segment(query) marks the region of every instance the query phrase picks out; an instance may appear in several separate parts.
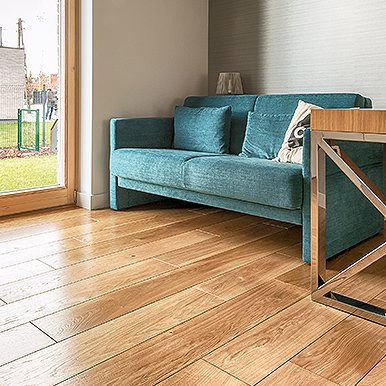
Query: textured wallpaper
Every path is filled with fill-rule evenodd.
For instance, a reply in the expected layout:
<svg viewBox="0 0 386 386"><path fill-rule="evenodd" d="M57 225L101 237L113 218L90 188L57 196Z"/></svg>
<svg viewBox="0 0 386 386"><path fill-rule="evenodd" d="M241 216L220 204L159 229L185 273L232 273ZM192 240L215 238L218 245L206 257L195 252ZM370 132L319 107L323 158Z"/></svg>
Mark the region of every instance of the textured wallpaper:
<svg viewBox="0 0 386 386"><path fill-rule="evenodd" d="M386 108L386 2L379 0L364 1L353 0L209 0L209 93L214 94L218 71L239 71L242 75L245 93L329 92L358 92L373 99L375 107Z"/></svg>

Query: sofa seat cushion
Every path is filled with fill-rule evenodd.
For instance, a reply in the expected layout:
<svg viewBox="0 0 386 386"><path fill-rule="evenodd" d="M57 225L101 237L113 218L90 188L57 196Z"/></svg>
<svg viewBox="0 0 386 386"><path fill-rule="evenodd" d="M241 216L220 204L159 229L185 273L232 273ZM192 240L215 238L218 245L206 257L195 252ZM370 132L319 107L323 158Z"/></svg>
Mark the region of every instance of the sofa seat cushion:
<svg viewBox="0 0 386 386"><path fill-rule="evenodd" d="M198 152L170 149L129 148L128 148L118 149L112 152L110 160L110 165L111 173L119 177L171 187L184 188L182 174L185 161L204 156L209 156L213 153Z"/></svg>
<svg viewBox="0 0 386 386"><path fill-rule="evenodd" d="M260 204L288 209L299 209L302 205L303 188L302 169L301 164L279 163L264 159L239 157L234 155L194 158L185 162L184 171L184 182L187 189L199 192L251 202Z"/></svg>

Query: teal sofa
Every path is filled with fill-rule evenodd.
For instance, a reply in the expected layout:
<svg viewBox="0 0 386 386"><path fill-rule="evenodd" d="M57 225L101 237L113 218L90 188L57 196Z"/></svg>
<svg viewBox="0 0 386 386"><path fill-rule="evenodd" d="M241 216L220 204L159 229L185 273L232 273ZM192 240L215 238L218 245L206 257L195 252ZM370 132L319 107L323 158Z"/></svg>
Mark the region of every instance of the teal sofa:
<svg viewBox="0 0 386 386"><path fill-rule="evenodd" d="M214 107L231 106L232 112L229 154L206 153L173 149L173 118L117 118L111 120L110 193L110 205L112 209L118 210L157 201L169 197L301 225L303 230L303 261L310 262L310 149L309 130L304 135L303 165L277 162L265 159L240 157L246 126L248 112L253 111L265 114L286 114L290 121L299 100L318 105L324 108L371 108L371 100L356 94L289 94L285 95L254 95L191 97L186 98L184 105L188 107ZM383 219L373 207L331 162L327 160L327 174L326 253L328 258L383 230ZM383 146L378 144L346 142L340 145L379 187L383 188ZM285 126L282 135L283 139L287 127Z"/></svg>

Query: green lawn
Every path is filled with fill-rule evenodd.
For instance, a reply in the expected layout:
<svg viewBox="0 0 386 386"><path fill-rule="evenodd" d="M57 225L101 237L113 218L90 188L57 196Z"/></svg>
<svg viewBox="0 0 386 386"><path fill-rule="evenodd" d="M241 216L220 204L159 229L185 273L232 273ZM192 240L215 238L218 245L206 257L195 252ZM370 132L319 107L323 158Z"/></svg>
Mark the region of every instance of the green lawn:
<svg viewBox="0 0 386 386"><path fill-rule="evenodd" d="M18 158L0 159L0 192L31 188L44 186L48 186L57 184L57 154L52 154L51 155L24 157L26 158Z"/></svg>
<svg viewBox="0 0 386 386"><path fill-rule="evenodd" d="M18 126L17 122L0 121L0 148L17 147L18 135ZM50 139L50 130L54 123L54 121L47 121L46 124L46 144L49 145ZM40 122L40 145L42 142L42 122Z"/></svg>

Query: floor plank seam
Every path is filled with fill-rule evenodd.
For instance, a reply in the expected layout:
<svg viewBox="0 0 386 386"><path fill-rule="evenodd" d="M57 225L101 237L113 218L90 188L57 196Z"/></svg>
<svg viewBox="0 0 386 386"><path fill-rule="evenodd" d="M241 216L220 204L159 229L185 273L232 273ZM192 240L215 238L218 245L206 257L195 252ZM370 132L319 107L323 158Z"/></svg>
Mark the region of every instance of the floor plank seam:
<svg viewBox="0 0 386 386"><path fill-rule="evenodd" d="M3 216L0 215L0 223L7 222L11 220L22 218L37 217L37 218L44 217L48 215L56 213L60 210L65 212L82 211L83 211L83 209L75 206L76 205L71 204L69 205L63 205L58 207L45 209L40 209L32 211L21 213L12 214Z"/></svg>
<svg viewBox="0 0 386 386"><path fill-rule="evenodd" d="M62 241L72 239L85 244L79 247L71 248L62 252L58 252L46 255L37 259L33 257L31 260L23 261L22 263L31 262L29 261L36 260L46 258L58 254L76 251L76 250L92 246L96 247L101 244L108 240L99 241L99 242L86 243L76 237L67 237L59 241ZM184 219L170 222L152 227L148 229L126 234L120 237L125 237L129 236L135 238L136 235L154 230L160 229L167 226L174 225L191 220L192 219ZM122 251L144 245L163 239L163 238L150 241L126 248L119 251ZM183 234L192 231L196 229L191 229L181 233L172 234L172 236ZM6 268L20 264L20 262L15 264L11 264L0 268ZM57 241L44 244L38 246L57 243ZM216 224L218 224L231 220L225 220L224 221L220 221ZM192 217L194 219L201 217L198 214L196 217ZM84 261L93 260L93 258L89 259L81 260ZM3 254L6 255L11 252L7 252ZM200 230L197 227L196 230ZM89 233L94 233L93 231ZM112 254L117 252L112 252ZM206 225L202 227L206 227ZM2 255L0 252L0 256Z"/></svg>
<svg viewBox="0 0 386 386"><path fill-rule="evenodd" d="M264 225L273 227L278 228L285 230L287 230L294 227L296 225L290 226L288 226L280 225L268 222L263 221L262 223L261 221L261 224L265 224Z"/></svg>
<svg viewBox="0 0 386 386"><path fill-rule="evenodd" d="M60 267L54 267L43 261L41 259L56 255L57 253L53 253L53 254L38 258L39 259L34 259L15 264L9 265L11 266L0 267L0 269L5 268L12 266L17 266L17 265L33 261L33 260L37 260L47 265L55 270L65 269L65 268L73 266L85 262L90 261L101 258L105 258L116 253L120 253L141 246L145 246L150 243L162 240L163 239L158 239L160 240L155 240L136 245L121 249L122 250L107 253L93 258L88 259L84 259L80 261ZM100 242L75 248L64 252L72 252L78 249L81 249L90 246L105 242L105 241ZM149 258L145 258L147 259L137 261L132 264L139 262L147 260ZM187 231L177 235L180 235L191 231ZM167 262L162 261L166 264ZM63 253L61 251L59 254ZM171 237L175 235L169 236ZM35 276L37 275L32 275Z"/></svg>
<svg viewBox="0 0 386 386"><path fill-rule="evenodd" d="M232 270L240 268L258 260L266 257L275 253L279 253L280 250L288 248L288 246L284 246L286 247L279 248L278 250L272 251L267 252L267 254L263 254L255 259L244 264L242 264L228 271L223 272L222 274L232 271ZM271 237L276 234L282 233L280 232L276 232L278 233L269 234L265 236L254 239L251 241L249 241L244 244L234 247L227 249L227 253L228 253L241 247L245 247L257 241L261 241L266 238ZM204 259L200 259L187 263L189 264L180 265L179 268L184 268L194 264L198 262L199 261L206 259L205 258ZM219 254L214 253L213 255L206 257L207 258L213 257ZM219 275L209 278L211 279L216 277ZM295 245L296 243L294 244L290 244L290 246ZM225 252L223 252L218 253L221 254Z"/></svg>
<svg viewBox="0 0 386 386"><path fill-rule="evenodd" d="M211 354L215 351L227 344L228 344L237 338L255 328L261 324L267 321L268 321L277 315L283 312L287 309L293 306L305 298L310 295L306 294L297 300L292 303L289 304L283 308L275 312L271 315L250 327L245 330L239 334L236 335L225 343L213 349L206 353L203 357L204 358ZM205 360L210 364L214 365L213 363L206 359ZM241 295L239 295L236 297L229 300L232 300L236 298ZM250 292L248 291L243 294Z"/></svg>
<svg viewBox="0 0 386 386"><path fill-rule="evenodd" d="M163 255L164 254L159 255L153 258L160 262L170 264L174 266L178 269L182 269L186 267L186 265L179 265L168 262L166 260L162 260L164 259L157 257Z"/></svg>
<svg viewBox="0 0 386 386"><path fill-rule="evenodd" d="M278 253L285 256L291 257L297 259L299 259L299 257L291 255L291 254L286 253L281 250L276 253ZM308 263L305 264L309 264L307 265L312 266ZM284 250L286 249L288 248L284 248Z"/></svg>
<svg viewBox="0 0 386 386"><path fill-rule="evenodd" d="M194 229L202 233L210 235L217 238L223 237L221 235L211 232L203 230L203 229L198 228Z"/></svg>
<svg viewBox="0 0 386 386"><path fill-rule="evenodd" d="M121 290L147 281L150 281L158 277L163 275L167 275L170 271L168 271L143 280L141 280L133 284L116 289L95 297L90 298L86 300L68 307L65 307L61 309L43 316L44 317L37 318L32 320L37 320L45 317L51 315L55 314L64 310L69 309L78 305L86 303L91 300L94 300L104 296ZM152 304L158 301L169 297L177 293L196 286L208 280L206 279L204 280L184 288L181 290L172 293L168 295L137 308L131 311L132 312L147 305ZM256 259L247 263L238 266L229 270L220 273L210 277L213 279L234 270L245 266L264 257L266 257L275 252L271 252L266 255L260 256ZM243 292L243 293L229 299L227 301L234 299L242 295L255 289L255 286L247 291ZM117 318L113 318L98 325L106 323ZM54 291L52 290L46 291L47 292ZM304 296L309 296L308 294Z"/></svg>
<svg viewBox="0 0 386 386"><path fill-rule="evenodd" d="M177 265L163 260L157 257L150 257L149 259L141 260L141 262L144 261L151 259L154 259L155 260L171 266L172 267L176 269L176 270L181 268L181 267Z"/></svg>
<svg viewBox="0 0 386 386"><path fill-rule="evenodd" d="M87 243L83 241L77 237L66 237L62 239L57 241L51 241L47 243L36 245L33 247L42 247L45 245L52 244L56 243L60 241L70 240L75 240L84 244L84 245L77 247L69 249L58 253L64 253L91 246L97 246L97 244L103 243L107 241L107 240L96 242ZM139 234L160 228L170 225L177 224L181 222L187 221L186 219L182 220L174 221L152 227L148 229L131 233L128 233L120 237L125 237L129 236L134 237ZM39 259L46 258L58 254L57 252L50 254L37 258ZM12 264L8 266L0 267L1 268L5 268L17 265L21 263L15 263L17 264ZM0 258L2 255L7 255L14 252L5 252L0 254ZM28 246L27 248L23 248L17 251L22 251L30 249ZM38 259L34 258L30 259L32 260L23 261L23 263L27 262ZM153 241L143 243L138 245L144 245ZM95 233L94 232L90 232L85 234ZM98 231L97 233L102 231ZM185 233L187 232L182 232Z"/></svg>
<svg viewBox="0 0 386 386"><path fill-rule="evenodd" d="M110 322L118 319L133 312L137 311L146 307L154 304L160 301L168 298L181 292L188 291L186 290L193 289L198 290L196 287L195 289L193 284L192 286L186 287L180 290L152 301L134 309L133 309L126 313L105 321L90 328L84 331L79 332L63 339L58 341L58 343L66 340L98 327L106 324ZM195 316L195 317L200 315L212 309L217 307L217 306L225 303L227 301L220 298L222 302L215 306ZM47 316L55 314L63 310L72 308L74 306L71 306L55 312L44 316L43 318ZM140 282L150 281L154 278L150 278ZM176 327L176 326L171 328L164 331L165 332ZM42 318L37 318L30 322L41 319ZM86 301L78 304L82 304L88 302L89 300ZM208 294L210 295L215 298L214 294ZM116 292L112 291L108 293ZM161 274L156 276L163 275ZM177 325L184 323L183 322ZM193 318L187 319L189 320Z"/></svg>
<svg viewBox="0 0 386 386"><path fill-rule="evenodd" d="M152 258L175 267L180 268L189 266L191 264L195 264L198 260L192 262L182 266L176 265L163 260L156 257L151 257L136 261L119 267L96 275L92 275L85 278L68 283L51 289L16 300L17 301L25 299L29 297L35 296L39 294L47 292L73 284L89 278L95 277L105 273L114 271L118 269L132 265L148 260ZM112 255L118 252L108 253L108 254L89 259L85 260L59 268L56 268L46 263L45 264L57 271L61 269L65 269L88 261L96 260L102 258L106 258L111 255ZM268 235L257 239L242 245L246 245L257 240L261 240L272 235ZM43 275L46 273L41 273L39 274L30 276L30 277L17 280L17 281L21 280L25 280L36 276ZM138 247L136 246L130 247L119 251L119 253ZM153 242L152 240L151 242L146 243L138 245L142 247ZM181 234L189 233L190 231ZM40 262L42 260L36 259ZM9 303L14 303L14 301ZM235 247L234 249L239 247ZM4 285L8 285L8 283Z"/></svg>
<svg viewBox="0 0 386 386"><path fill-rule="evenodd" d="M131 246L127 248L124 248L118 251L111 252L100 256L88 259L85 259L78 262L61 267L55 269L59 269L64 268L88 261L104 257L115 254L116 253L120 253L125 251L129 251L131 249L144 246L144 247L148 244L163 240L164 238L165 237L158 239L137 244L138 245ZM160 228L161 228L166 225L162 225L162 226L130 234L127 235L131 236L142 233L142 232L146 232ZM185 232L173 234L167 237L171 237L188 233L194 230L194 229ZM90 246L95 246L100 243L104 243L106 241L100 241L102 242L93 243L79 248L79 249ZM44 258L55 255L56 254L51 254L53 255L45 256ZM169 225L171 224L166 224ZM146 260L148 259L143 259Z"/></svg>
<svg viewBox="0 0 386 386"><path fill-rule="evenodd" d="M193 317L186 320L147 339L133 346L128 349L118 353L102 361L77 374L79 374L92 368L125 352L132 349L137 346L161 334L174 329L178 326L203 314L210 311L215 308L227 302L243 295L246 293L254 290L254 288L249 290L230 299L216 305L198 314ZM242 332L238 334L234 337L223 344L208 352L204 356L208 355L213 351L218 349L229 342L265 321L298 302L296 301L278 311L262 321ZM161 298L155 301L138 308L118 317L104 322L85 331L89 331L99 326L106 324L113 320L115 320L137 310L145 307L173 295L174 294ZM84 331L80 332L62 340L56 341L42 330L40 330L56 342L59 343L66 340L74 337L83 333ZM182 292L194 287L191 286L175 293ZM74 377L69 378L62 381L64 382ZM30 322L31 323L36 327L34 323ZM210 295L214 297L211 293ZM302 298L298 300L299 302ZM208 363L213 364L207 361ZM177 370L180 371L180 369Z"/></svg>
<svg viewBox="0 0 386 386"><path fill-rule="evenodd" d="M343 314L347 314L346 315L343 319L338 322L333 326L327 330L322 334L315 339L310 342L295 354L286 361L290 362L301 368L310 372L333 383L336 383L329 379L322 376L310 370L296 364L291 361L298 355L304 351L310 346L320 339L322 338L332 330L345 321L350 317L355 316L342 311L338 311ZM321 305L325 308L327 306Z"/></svg>
<svg viewBox="0 0 386 386"><path fill-rule="evenodd" d="M33 326L44 334L48 337L53 341L53 344L55 344L59 342L51 336L46 332L39 327L32 321L28 322L33 325ZM38 349L37 351L39 351Z"/></svg>
<svg viewBox="0 0 386 386"><path fill-rule="evenodd" d="M115 290L107 292L97 296L89 298L88 299L70 306L61 308L61 309L54 312L51 312L42 316L38 318L32 319L13 326L0 331L1 332L7 331L11 329L19 326L26 323L30 322L30 323L35 321L57 313L62 311L67 310L76 306L89 302L90 300L94 300L106 295L109 294L119 291L124 288L130 287L138 284L144 282L149 281L165 273L164 271L163 273L158 274L155 276L150 278L146 278L135 283L124 287L119 288ZM49 292L55 290L57 289L53 289L45 292ZM18 301L16 301L12 303L7 303L10 305L15 303ZM166 272L166 273L172 271L174 270L171 270ZM30 297L36 296L38 295L33 295ZM110 319L112 320L116 319L115 317L114 319ZM29 297L25 298L26 299ZM4 305L5 306L8 304ZM1 329L1 324L0 327Z"/></svg>
<svg viewBox="0 0 386 386"><path fill-rule="evenodd" d="M58 231L54 229L50 229L45 231L43 229L41 232L39 231L35 233L29 233L28 235L24 236L20 236L14 237L10 239L4 240L0 240L0 243L9 241L13 241L22 240L22 239L36 237L52 233L58 232ZM26 232L28 232L28 228L32 228L34 227L41 226L38 224L34 224L29 226L19 229L4 231L3 233L0 229L0 236L1 236L8 232L9 233L13 232L18 230L21 231L21 229L25 229ZM81 225L70 226L67 226L60 229L65 231L74 228L82 226L82 224L79 224ZM91 219L90 223L94 223L97 221L91 218ZM54 241L59 241L64 239L67 237L64 237ZM92 231L88 232L84 234L93 233L93 231ZM62 221L64 220L59 220ZM42 243L45 244L47 243Z"/></svg>
<svg viewBox="0 0 386 386"><path fill-rule="evenodd" d="M73 206L62 214L54 209L0 221L0 239L9 223L12 238L21 235L25 226L30 226L30 233L11 244L3 235L5 250L31 245L18 253L4 252L3 264L19 261L3 271L4 281L22 277L0 287L1 329L12 330L2 336L9 354L2 359L9 361L0 367L0 380L54 384L83 382L91 384L105 381L139 384L180 383L199 382L216 384L217 376L230 384L251 385L270 384L276 381L314 380L314 384L356 384L377 380L382 383L382 370L386 359L382 330L375 335L364 333L357 337L350 329L360 317L311 302L307 279L309 270L301 260L299 227L256 217L256 232L252 216L228 213L200 206L187 209L164 203L146 206L150 210L88 212ZM261 370L252 358L259 360L260 354L256 340L275 337L284 328L286 332L283 349L281 338L262 349ZM340 363L340 353L351 359L358 348L363 369L353 376L354 363ZM331 363L325 369L323 355L310 362L307 356L322 346ZM302 318L308 304L313 309L309 316L322 314L320 329L312 317ZM371 361L360 349L371 354L374 341L379 349ZM336 354L326 343L331 337L336 338ZM354 256L342 254L342 264L331 262L338 267ZM39 233L45 223L54 232L45 237L50 231ZM367 296L377 298L378 285ZM355 350L344 344L355 338ZM51 364L45 370L43 357ZM2 301L4 296L13 302ZM251 310L249 317L242 313ZM32 254L35 258L24 262Z"/></svg>
<svg viewBox="0 0 386 386"><path fill-rule="evenodd" d="M267 378L269 377L277 371L278 371L288 363L292 363L291 364L300 368L305 371L306 371L331 383L337 386L340 386L340 384L336 383L325 377L315 373L296 364L291 361L293 357L299 354L303 349L289 359L287 360L282 364L277 367L268 374L266 375L260 380L256 383L252 385L254 386L258 386L261 383ZM320 339L320 337L315 340L315 341L319 339Z"/></svg>
<svg viewBox="0 0 386 386"><path fill-rule="evenodd" d="M242 247L244 247L259 240L263 240L264 238L269 237L275 234L276 233L272 233L265 236L259 237L236 246L229 247L226 251L228 252L235 249ZM199 259L193 260L185 264L181 265L175 265L180 268L184 268L203 260L207 258L213 257L219 254L224 253L224 250L223 252L215 253L216 252L201 259ZM168 262L165 260L161 260L163 259L158 257L164 255L164 253L155 256L157 259L163 262ZM175 251L179 250L179 248L178 247ZM264 257L266 256L261 256Z"/></svg>
<svg viewBox="0 0 386 386"><path fill-rule="evenodd" d="M386 354L369 370L369 371L358 380L359 381L355 383L355 385L359 384L376 366L380 364L379 363L383 361L384 360L386 360Z"/></svg>
<svg viewBox="0 0 386 386"><path fill-rule="evenodd" d="M211 363L208 361L203 357L198 360L202 360L212 366L227 374L233 378L237 379L238 380L246 385L251 385L251 384L245 381L233 374L212 363Z"/></svg>
<svg viewBox="0 0 386 386"><path fill-rule="evenodd" d="M61 381L59 384L66 382L79 375L98 366L103 363L112 359L130 350L132 350L138 346L150 340L155 338L160 335L164 334L191 320L211 311L216 308L226 303L225 300L224 302L217 304L210 308L206 310L201 312L196 315L185 320L152 336L136 344L129 348L112 355L105 359L83 370L75 375ZM109 323L110 321L118 319L127 315L135 311L137 311L133 310L125 314L113 319L104 322L97 326L95 326L88 330L85 331L91 330L101 325ZM85 332L83 331L72 336L57 342L59 344L64 341L72 338ZM149 306L147 304L139 309ZM153 304L157 302L155 302L149 304ZM182 292L186 290L181 291Z"/></svg>
<svg viewBox="0 0 386 386"><path fill-rule="evenodd" d="M142 263L148 260L154 259L153 257L149 257L149 258L133 262L120 266L116 268L105 271L104 272L89 276L52 288L51 289L34 294L6 303L11 304L26 299L43 294L49 292L57 290L80 282L86 280L91 279L104 274L113 272L123 268L138 264L138 263ZM42 275L47 274L47 272L39 274L27 278L18 280L18 281L25 280ZM163 272L153 277L156 277L165 273L173 271L173 268L169 271ZM67 267L62 268L54 268L55 271L59 271L62 269L66 269ZM162 261L164 263L169 265L174 268L172 264ZM136 285L142 281L138 281L131 285ZM5 286L15 283L16 282L5 284ZM70 266L83 263L81 262ZM106 255L101 257L106 257L110 255ZM49 273L54 271L48 271ZM93 299L91 298L86 301ZM143 280L144 282L147 278ZM124 286L120 288L125 288ZM110 292L117 291L114 290ZM156 260L160 261L159 259ZM1 285L0 288L1 291ZM97 259L99 258L94 258ZM77 303L80 304L82 303Z"/></svg>
<svg viewBox="0 0 386 386"><path fill-rule="evenodd" d="M57 270L59 268L56 268L45 262L39 259L36 260L44 264L53 270ZM33 275L26 278L23 279L28 279L32 277L38 276L39 274L35 275ZM49 270L48 272L50 272ZM42 274L44 274L43 272Z"/></svg>
<svg viewBox="0 0 386 386"><path fill-rule="evenodd" d="M58 254L58 252L54 252L56 253L49 254L42 257L36 258L36 257L29 260L24 261L13 264L8 265L4 266L0 266L0 269L5 268L16 266L23 263L31 262L31 261L49 257ZM62 252L59 252L59 254L76 251L76 250L81 249L88 246L88 245L78 247L70 249ZM5 253L6 256L9 253ZM66 240L65 238L64 240ZM92 260L91 258L90 260Z"/></svg>
<svg viewBox="0 0 386 386"><path fill-rule="evenodd" d="M218 299L223 301L224 302L228 301L228 299L223 298L219 296L204 290L205 289L199 288L201 287L193 286L195 287L191 287L199 291L214 297ZM206 282L203 282L198 285L205 283ZM243 294L248 291L244 291L246 292L240 293Z"/></svg>
<svg viewBox="0 0 386 386"><path fill-rule="evenodd" d="M13 359L0 365L0 374L1 376L1 372L2 368L11 364L14 362L18 361L24 358L26 358L30 355L42 350L44 350L44 349L52 346L56 344L57 343L53 342L52 343L44 347L28 353L20 356L20 357Z"/></svg>

